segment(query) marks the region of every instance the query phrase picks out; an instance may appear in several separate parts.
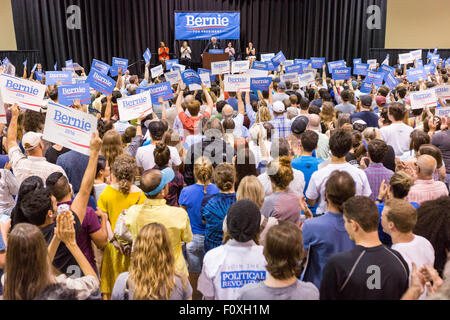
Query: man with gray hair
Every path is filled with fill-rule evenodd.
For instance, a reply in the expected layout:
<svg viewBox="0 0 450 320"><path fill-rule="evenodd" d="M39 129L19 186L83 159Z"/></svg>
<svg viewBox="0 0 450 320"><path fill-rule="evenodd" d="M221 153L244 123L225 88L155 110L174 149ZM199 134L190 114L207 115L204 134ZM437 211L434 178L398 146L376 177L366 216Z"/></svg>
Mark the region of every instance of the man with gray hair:
<svg viewBox="0 0 450 320"><path fill-rule="evenodd" d="M444 182L438 181L434 181L432 175L436 171L437 163L435 158L429 155L422 155L418 157L416 164L416 170L417 178L414 184L411 188L406 199L409 202L415 202L419 204L419 205L423 202L436 199L442 196L449 196L448 190Z"/></svg>
<svg viewBox="0 0 450 320"><path fill-rule="evenodd" d="M316 114L309 114L308 119L309 117L309 121L308 125L307 130L311 130L315 132L319 135L318 145L317 146L316 153L316 157L322 159L326 160L330 157L329 154L329 139L326 135L322 133L321 129L320 120L320 116Z"/></svg>
<svg viewBox="0 0 450 320"><path fill-rule="evenodd" d="M273 102L279 101L283 102L284 100L289 99L289 94L288 96L285 92L287 87L285 82L281 82L278 84L277 91L273 96Z"/></svg>
<svg viewBox="0 0 450 320"><path fill-rule="evenodd" d="M235 139L241 138L243 134L243 127L245 110L245 106L242 98L242 94L243 93L239 92L237 93L238 99L238 114L233 118L234 111L231 105L228 104L223 107L222 112L222 119L223 117L222 124L225 119L231 119L233 120L235 124L235 128L233 132L233 135Z"/></svg>

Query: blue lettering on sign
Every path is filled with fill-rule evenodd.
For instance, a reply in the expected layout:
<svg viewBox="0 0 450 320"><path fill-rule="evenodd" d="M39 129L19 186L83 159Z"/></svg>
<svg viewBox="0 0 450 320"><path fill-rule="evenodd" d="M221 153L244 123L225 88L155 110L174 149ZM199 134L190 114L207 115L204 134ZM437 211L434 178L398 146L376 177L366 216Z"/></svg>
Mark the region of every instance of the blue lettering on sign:
<svg viewBox="0 0 450 320"><path fill-rule="evenodd" d="M125 108L130 108L147 103L147 98L145 97L141 97L141 98L133 100L125 101L127 100L122 101L124 109Z"/></svg>
<svg viewBox="0 0 450 320"><path fill-rule="evenodd" d="M232 288L240 288L247 284L252 283L260 282L266 280L266 271L236 271L232 272L221 272L221 289Z"/></svg>
<svg viewBox="0 0 450 320"><path fill-rule="evenodd" d="M245 78L228 78L228 81L231 83L238 83L247 81L247 79Z"/></svg>
<svg viewBox="0 0 450 320"><path fill-rule="evenodd" d="M175 13L175 36L177 40L204 39L210 39L213 35L219 39L239 39L240 35L240 13L236 12L191 12L189 13Z"/></svg>
<svg viewBox="0 0 450 320"><path fill-rule="evenodd" d="M67 128L68 126L68 129L72 129L84 131L86 133L90 132L91 128L91 124L83 119L82 120L66 115L61 112L55 109L54 120L57 124L62 125Z"/></svg>
<svg viewBox="0 0 450 320"><path fill-rule="evenodd" d="M6 88L12 90L20 91L22 93L26 93L30 95L37 96L39 92L39 90L38 89L33 87L34 86L29 86L22 84L17 83L12 80L7 80L6 84Z"/></svg>

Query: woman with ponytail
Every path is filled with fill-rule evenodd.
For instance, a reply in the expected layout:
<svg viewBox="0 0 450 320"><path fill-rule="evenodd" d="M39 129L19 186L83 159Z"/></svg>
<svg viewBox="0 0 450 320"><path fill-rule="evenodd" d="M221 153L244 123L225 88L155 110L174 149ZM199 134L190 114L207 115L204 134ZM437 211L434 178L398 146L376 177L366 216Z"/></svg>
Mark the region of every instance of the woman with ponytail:
<svg viewBox="0 0 450 320"><path fill-rule="evenodd" d="M123 273L118 277L113 289L112 300L190 300L192 297L192 288L185 276L176 272L174 255L167 229L162 224L156 223L149 223L140 230L136 239L131 257L130 271Z"/></svg>
<svg viewBox="0 0 450 320"><path fill-rule="evenodd" d="M134 159L130 155L122 154L117 157L114 161L111 168L111 185L107 186L100 196L97 205L99 209L108 214L109 221L113 232L118 218L121 212L137 204L142 204L146 198L143 192L134 184L137 171L137 167ZM130 259L128 255L122 254L120 250L111 243L108 243L104 253L101 275L101 284L100 289L102 294L105 299L110 299L114 283L119 275L128 270Z"/></svg>

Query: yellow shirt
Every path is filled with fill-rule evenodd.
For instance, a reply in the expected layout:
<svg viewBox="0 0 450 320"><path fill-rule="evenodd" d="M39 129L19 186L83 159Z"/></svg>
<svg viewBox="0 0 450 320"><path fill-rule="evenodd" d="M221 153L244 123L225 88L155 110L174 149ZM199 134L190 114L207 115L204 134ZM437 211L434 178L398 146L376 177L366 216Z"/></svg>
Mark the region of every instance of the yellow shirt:
<svg viewBox="0 0 450 320"><path fill-rule="evenodd" d="M175 259L175 266L177 271L188 276L188 271L184 257L182 253L182 248L181 241L190 242L193 238L189 218L187 212L181 208L166 205L166 200L162 199L146 199L144 203L145 204L133 206L127 211L125 222L133 237L134 241L141 228L150 223L159 223L165 226L169 234L171 241Z"/></svg>

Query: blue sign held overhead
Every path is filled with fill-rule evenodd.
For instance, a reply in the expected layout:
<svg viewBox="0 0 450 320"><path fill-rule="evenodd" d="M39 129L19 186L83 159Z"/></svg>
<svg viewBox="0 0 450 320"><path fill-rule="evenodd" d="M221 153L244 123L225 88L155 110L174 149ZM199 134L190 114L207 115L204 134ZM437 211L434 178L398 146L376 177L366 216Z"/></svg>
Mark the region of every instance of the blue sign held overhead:
<svg viewBox="0 0 450 320"><path fill-rule="evenodd" d="M354 64L353 69L353 74L356 75L360 75L367 76L369 69L370 65L368 64L358 63L360 64Z"/></svg>
<svg viewBox="0 0 450 320"><path fill-rule="evenodd" d="M303 71L303 65L300 63L289 66L286 66L285 69L286 73L302 73Z"/></svg>
<svg viewBox="0 0 450 320"><path fill-rule="evenodd" d="M250 86L250 90L253 91L261 91L268 90L269 87L272 81L272 78L270 77L261 77L259 78L251 78Z"/></svg>
<svg viewBox="0 0 450 320"><path fill-rule="evenodd" d="M208 69L198 68L198 74L205 73L211 74L210 75L210 79L211 83L214 83L215 81L216 75L212 75L212 71Z"/></svg>
<svg viewBox="0 0 450 320"><path fill-rule="evenodd" d="M187 70L186 70L181 74L183 82L188 86L192 84L202 85L201 84L201 79L198 74L193 70L189 69Z"/></svg>
<svg viewBox="0 0 450 320"><path fill-rule="evenodd" d="M332 73L333 73L334 69L345 68L346 66L346 64L344 60L338 60L340 61L335 61L329 62L327 63L329 72Z"/></svg>
<svg viewBox="0 0 450 320"><path fill-rule="evenodd" d="M168 60L165 62L166 68L166 70L170 70L172 69L174 64L179 64L179 59L170 59L172 60Z"/></svg>
<svg viewBox="0 0 450 320"><path fill-rule="evenodd" d="M175 40L197 40L202 39L209 40L213 37L220 39L240 39L240 12L175 12Z"/></svg>
<svg viewBox="0 0 450 320"><path fill-rule="evenodd" d="M113 57L112 61L112 65L110 71L111 76L114 76L112 77L118 76L119 67L121 70L122 68L122 74L123 72L124 74L128 67L128 59L124 59L115 57Z"/></svg>
<svg viewBox="0 0 450 320"><path fill-rule="evenodd" d="M108 76L101 73L97 70L96 69L92 69L88 76L87 80L86 78L86 83L88 83L92 89L96 90L106 95L111 95L114 88L116 84L116 81Z"/></svg>
<svg viewBox="0 0 450 320"><path fill-rule="evenodd" d="M152 102L152 104L158 104L159 97L162 97L164 101L169 100L174 98L174 94L173 90L169 81L165 82L150 86L146 88L138 88L137 93L138 94L145 91L150 91Z"/></svg>
<svg viewBox="0 0 450 320"><path fill-rule="evenodd" d="M152 56L150 51L149 48L147 48L143 55L144 61L145 59L146 64L150 63L151 59L151 55Z"/></svg>
<svg viewBox="0 0 450 320"><path fill-rule="evenodd" d="M369 71L366 77L365 81L371 84L374 83L379 86L381 86L385 75L384 72L381 72Z"/></svg>
<svg viewBox="0 0 450 320"><path fill-rule="evenodd" d="M407 78L410 83L415 82L423 81L427 79L427 75L425 70L423 67L419 67L417 68L412 68L407 70Z"/></svg>
<svg viewBox="0 0 450 320"><path fill-rule="evenodd" d="M356 58L354 59L353 60L353 65L360 64L362 63L362 59L360 58Z"/></svg>
<svg viewBox="0 0 450 320"><path fill-rule="evenodd" d="M282 51L279 51L271 60L272 64L277 67L282 63L286 61L286 57L284 55Z"/></svg>
<svg viewBox="0 0 450 320"><path fill-rule="evenodd" d="M91 100L89 84L85 83L86 84L78 84L58 87L58 100L60 104L65 106L69 106L73 105L75 100L80 100L80 104L89 104Z"/></svg>
<svg viewBox="0 0 450 320"><path fill-rule="evenodd" d="M311 64L312 68L317 69L322 69L322 68L325 63L325 58L323 57L311 57Z"/></svg>
<svg viewBox="0 0 450 320"><path fill-rule="evenodd" d="M342 68L334 68L333 71L332 76L333 80L347 80L351 78L351 68L349 67L344 67Z"/></svg>
<svg viewBox="0 0 450 320"><path fill-rule="evenodd" d="M95 69L102 74L107 75L111 67L106 63L103 62L96 59L93 59L91 66L91 69Z"/></svg>
<svg viewBox="0 0 450 320"><path fill-rule="evenodd" d="M386 85L392 90L397 87L397 86L400 82L394 75L394 73L389 72L385 74L384 80Z"/></svg>
<svg viewBox="0 0 450 320"><path fill-rule="evenodd" d="M70 71L48 71L45 73L46 79L46 85L56 85L60 81L63 85L72 84L72 72Z"/></svg>

